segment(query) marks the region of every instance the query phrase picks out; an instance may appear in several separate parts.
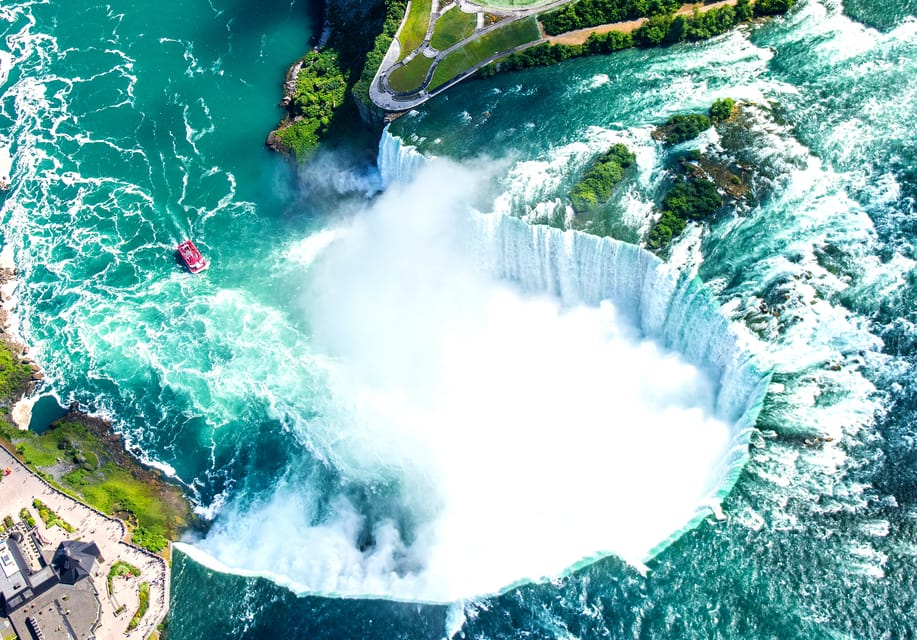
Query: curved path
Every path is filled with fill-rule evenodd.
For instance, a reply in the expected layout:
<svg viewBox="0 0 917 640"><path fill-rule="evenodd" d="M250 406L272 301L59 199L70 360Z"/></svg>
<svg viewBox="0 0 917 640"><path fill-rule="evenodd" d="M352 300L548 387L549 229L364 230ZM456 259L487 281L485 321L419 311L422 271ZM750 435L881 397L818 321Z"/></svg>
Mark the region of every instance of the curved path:
<svg viewBox="0 0 917 640"><path fill-rule="evenodd" d="M467 69L457 76L431 91L427 91L437 67L447 55L492 32L513 22L560 7L572 0L554 0L521 9L497 8L465 0L459 0L453 8L451 1L441 6L439 0L409 0L402 22L370 86L369 95L374 104L390 112L406 111L416 107L460 82L493 61L542 43L573 45L585 43L591 35L606 33L611 31L632 32L644 24L648 18L607 24L569 32L551 37L543 37L495 54ZM476 29L471 36L442 51L434 50L430 44L436 21L449 8L478 14L478 24L482 25L484 12L504 17L496 23ZM424 40L417 48L402 57L398 37L404 29L412 1L433 1ZM392 72L412 61L417 55L425 55L434 59L424 78L417 89L405 92L396 91L389 85L389 77ZM685 3L675 15L691 15L696 9L701 13L723 6L737 4L737 0L722 0L711 4Z"/></svg>
<svg viewBox="0 0 917 640"><path fill-rule="evenodd" d="M568 32L547 38L547 42L552 44L575 45L583 45L592 34L602 34L614 31L625 33L633 32L647 21L647 17L635 20L612 23L597 26ZM727 5L736 5L738 0L721 0L721 1L709 4L692 3L684 4L675 14L684 16L691 15L696 9L701 13Z"/></svg>
<svg viewBox="0 0 917 640"><path fill-rule="evenodd" d="M465 10L479 15L478 24L482 25L484 12L503 17L498 22L476 29L471 36L442 51L434 50L430 44L436 21L454 3L446 2L441 5L439 0L434 0L423 42L415 49L402 57L398 38L405 26L410 10L410 2L427 0L409 0L400 26L370 86L369 94L372 101L378 106L388 111L404 111L415 107L445 90L494 60L545 41L541 38L505 51L498 52L431 92L425 91L436 68L445 56L490 33L513 22L542 13L566 4L572 0L555 0L535 6L517 9L494 8L483 4L459 0L451 10ZM409 92L396 92L389 85L388 78L391 73L414 59L418 54L434 58L424 80L417 89Z"/></svg>

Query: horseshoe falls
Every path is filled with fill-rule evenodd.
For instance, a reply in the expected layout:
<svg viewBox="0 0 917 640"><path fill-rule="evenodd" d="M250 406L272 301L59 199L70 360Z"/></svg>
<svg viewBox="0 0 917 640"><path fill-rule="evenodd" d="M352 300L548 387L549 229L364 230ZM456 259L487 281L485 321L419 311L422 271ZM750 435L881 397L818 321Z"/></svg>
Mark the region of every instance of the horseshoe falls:
<svg viewBox="0 0 917 640"><path fill-rule="evenodd" d="M704 42L596 57L465 83L390 124L369 161L359 148L326 150L295 170L261 146L281 114L275 106L285 67L320 29L321 6L304 2L66 3L14 0L0 5L0 149L8 150L11 189L0 193L3 250L20 268L15 321L48 375L44 391L110 418L134 455L164 470L184 489L208 527L175 546L168 632L171 638L910 638L917 628L917 525L915 252L917 9L910 1L802 0L787 15ZM682 234L663 261L636 246L667 183L672 153L652 138L653 128L673 113L700 112L727 95L743 103L739 125L685 145L752 170L748 202ZM619 141L636 153L636 168L612 197L612 239L547 227L589 160ZM213 263L203 277L190 277L173 260L174 245L190 236Z"/></svg>
<svg viewBox="0 0 917 640"><path fill-rule="evenodd" d="M468 214L471 205L463 195L472 192L483 176L443 162L434 163L405 184L393 185L350 225L341 227L310 269L308 325L323 361L318 365L324 391L311 401L313 416L289 412L284 418L310 451L340 474L341 489L290 480L275 493L255 495L243 509L229 504L204 541L181 549L206 564L251 572L268 571L296 591L444 602L499 591L523 581L561 575L575 565L613 553L638 565L727 493L742 465L767 381L697 282L681 283L652 255L629 244L530 225L509 216ZM286 528L259 527L265 521L285 522L302 533L310 554L288 544ZM303 500L329 502L325 519ZM354 486L371 487L372 496L353 499ZM254 547L270 554L247 556ZM609 485L628 489L609 494Z"/></svg>

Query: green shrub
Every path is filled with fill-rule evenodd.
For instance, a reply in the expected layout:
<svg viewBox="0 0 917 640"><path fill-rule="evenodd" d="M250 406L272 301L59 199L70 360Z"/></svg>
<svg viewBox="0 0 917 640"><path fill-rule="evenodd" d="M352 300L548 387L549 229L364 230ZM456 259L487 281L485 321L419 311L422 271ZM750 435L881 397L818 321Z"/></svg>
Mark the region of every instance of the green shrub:
<svg viewBox="0 0 917 640"><path fill-rule="evenodd" d="M36 525L36 521L27 508L23 507L20 512L20 519L27 524L30 529Z"/></svg>
<svg viewBox="0 0 917 640"><path fill-rule="evenodd" d="M736 11L732 6L727 5L702 13L697 11L686 21L683 38L687 40L696 41L707 39L724 33L735 27L738 22Z"/></svg>
<svg viewBox="0 0 917 640"><path fill-rule="evenodd" d="M137 545L153 552L158 553L167 547L168 541L160 532L152 531L142 526L137 526L132 533L132 542Z"/></svg>
<svg viewBox="0 0 917 640"><path fill-rule="evenodd" d="M286 147L296 156L300 158L304 157L317 145L320 138L327 130L337 108L343 104L347 87L347 73L341 68L336 51L312 51L303 58L303 63L296 79L296 84L289 109L294 118L294 123L278 131L277 136Z"/></svg>
<svg viewBox="0 0 917 640"><path fill-rule="evenodd" d="M781 14L787 12L794 4L794 0L756 0L753 6L755 16L765 16Z"/></svg>
<svg viewBox="0 0 917 640"><path fill-rule="evenodd" d="M663 128L666 142L670 144L678 144L697 137L701 132L711 127L712 125L710 118L705 115L699 114L692 114L688 115L678 114L669 118Z"/></svg>
<svg viewBox="0 0 917 640"><path fill-rule="evenodd" d="M113 584L114 578L127 575L131 575L137 577L141 575L140 569L124 561L119 560L113 564L108 574L107 583L109 595L113 594Z"/></svg>
<svg viewBox="0 0 917 640"><path fill-rule="evenodd" d="M737 22L745 22L752 19L754 12L749 0L738 0L735 6L736 18Z"/></svg>
<svg viewBox="0 0 917 640"><path fill-rule="evenodd" d="M657 46L669 41L669 32L673 24L673 17L669 15L657 15L651 17L640 27L633 34L633 38L636 45L640 47L646 47Z"/></svg>
<svg viewBox="0 0 917 640"><path fill-rule="evenodd" d="M544 14L541 19L545 32L550 35L556 35L574 30L617 22L632 20L653 15L674 12L682 4L679 0L605 0L581 0L568 4L557 10Z"/></svg>
<svg viewBox="0 0 917 640"><path fill-rule="evenodd" d="M714 183L704 179L681 179L666 193L661 204L662 214L651 230L647 238L647 246L652 250L658 250L666 246L683 231L688 220L702 220L707 218L723 205L723 201Z"/></svg>
<svg viewBox="0 0 917 640"><path fill-rule="evenodd" d="M754 16L750 0L738 0L735 7L726 5L703 12L697 10L690 16L675 16L668 13L678 7L679 3L658 2L649 6L635 2L628 3L631 7L622 9L622 3L611 0L580 0L541 17L545 32L551 35L605 23L648 16L648 20L631 34L615 31L591 35L583 45L541 44L511 55L480 70L479 77L489 77L500 71L510 71L533 67L553 65L575 57L610 53L635 46L648 47L672 44L685 40L693 41L705 39L724 33L738 24L749 20ZM599 22L577 18L578 12L591 13L589 8L598 4L606 5L611 13L597 15L626 15L630 18L604 19Z"/></svg>
<svg viewBox="0 0 917 640"><path fill-rule="evenodd" d="M37 498L33 500L32 505L38 512L41 519L47 528L53 526L57 526L72 534L76 529L57 515L54 511Z"/></svg>
<svg viewBox="0 0 917 640"><path fill-rule="evenodd" d="M710 118L715 123L727 119L731 116L735 106L735 101L730 98L723 98L715 101L710 109Z"/></svg>
<svg viewBox="0 0 917 640"><path fill-rule="evenodd" d="M685 221L679 218L669 211L663 211L662 215L650 231L647 241L647 245L650 249L657 250L669 244L673 238L678 236L684 229L686 225Z"/></svg>
<svg viewBox="0 0 917 640"><path fill-rule="evenodd" d="M578 213L585 213L595 208L609 199L615 186L624 178L624 170L632 165L635 160L635 155L625 146L621 144L615 144L610 150L595 160L586 171L578 183L574 186L569 195L574 210Z"/></svg>
<svg viewBox="0 0 917 640"><path fill-rule="evenodd" d="M148 582L142 582L139 587L139 601L138 608L127 627L128 632L136 628L147 611L149 606L150 586Z"/></svg>

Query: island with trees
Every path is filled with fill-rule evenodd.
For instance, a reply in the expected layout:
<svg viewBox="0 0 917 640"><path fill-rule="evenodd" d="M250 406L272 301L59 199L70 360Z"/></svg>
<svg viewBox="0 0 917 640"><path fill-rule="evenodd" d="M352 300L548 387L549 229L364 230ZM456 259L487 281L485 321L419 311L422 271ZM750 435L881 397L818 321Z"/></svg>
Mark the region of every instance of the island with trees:
<svg viewBox="0 0 917 640"><path fill-rule="evenodd" d="M554 64L585 55L603 55L633 47L665 46L710 38L750 21L787 12L795 0L718 0L683 4L678 0L581 0L566 2L534 0L509 7L494 0L479 3L424 0L392 0L364 5L343 4L343 0L330 0L325 15L330 37L294 64L287 76L284 119L268 139L269 146L303 160L320 141L334 136L335 121L358 115L364 122L380 125L390 116L415 107L473 75L482 76Z"/></svg>

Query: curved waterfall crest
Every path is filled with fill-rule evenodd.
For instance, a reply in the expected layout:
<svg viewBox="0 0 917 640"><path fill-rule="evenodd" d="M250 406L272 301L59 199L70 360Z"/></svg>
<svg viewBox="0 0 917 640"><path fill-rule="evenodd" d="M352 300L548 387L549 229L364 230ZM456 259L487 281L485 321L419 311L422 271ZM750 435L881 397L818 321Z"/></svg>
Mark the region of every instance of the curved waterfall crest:
<svg viewBox="0 0 917 640"><path fill-rule="evenodd" d="M710 503L719 502L730 493L748 458L749 439L765 397L771 375L741 343L740 338L700 280L683 276L650 252L630 243L570 230L562 231L549 226L531 225L515 217L496 214L474 214L475 242L468 248L481 268L502 279L514 282L524 290L552 295L567 305L597 306L603 301L609 301L645 335L682 354L690 362L706 370L717 383L716 415L733 426L733 445L717 474L716 490L710 495ZM427 160L416 148L389 133L387 127L379 142L378 165L385 187L409 179ZM652 556L678 537L683 531L655 549ZM689 528L707 513L702 509Z"/></svg>

